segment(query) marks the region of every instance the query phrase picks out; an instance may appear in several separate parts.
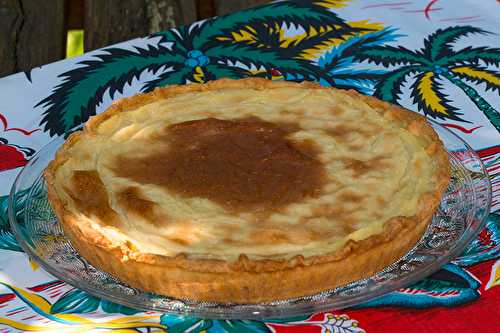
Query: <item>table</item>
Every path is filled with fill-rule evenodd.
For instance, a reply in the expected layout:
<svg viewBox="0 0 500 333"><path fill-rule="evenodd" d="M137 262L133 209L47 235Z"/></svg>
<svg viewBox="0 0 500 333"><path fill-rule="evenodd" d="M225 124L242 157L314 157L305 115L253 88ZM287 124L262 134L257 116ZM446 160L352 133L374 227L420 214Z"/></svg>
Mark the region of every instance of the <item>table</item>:
<svg viewBox="0 0 500 333"><path fill-rule="evenodd" d="M500 17L500 1L441 0L423 1L376 0L372 1L322 0L318 1L283 1L196 23L190 26L158 33L148 37L133 40L0 79L0 333L26 331L81 332L85 331L146 332L388 332L498 331L500 324L500 216L494 212L500 207L500 114L496 108L500 107L500 37L489 32L498 32ZM96 113L102 112L113 100L168 84L203 82L222 77L240 78L245 76L258 76L276 80L315 80L323 85L354 89L406 107L436 120L468 142L480 155L488 170L493 186L493 203L486 227L460 258L446 265L437 273L417 283L354 308L274 321L210 320L135 310L96 298L55 279L29 260L17 244L9 228L6 214L9 189L16 175L35 152L54 137L64 134ZM482 254L471 261L470 254Z"/></svg>

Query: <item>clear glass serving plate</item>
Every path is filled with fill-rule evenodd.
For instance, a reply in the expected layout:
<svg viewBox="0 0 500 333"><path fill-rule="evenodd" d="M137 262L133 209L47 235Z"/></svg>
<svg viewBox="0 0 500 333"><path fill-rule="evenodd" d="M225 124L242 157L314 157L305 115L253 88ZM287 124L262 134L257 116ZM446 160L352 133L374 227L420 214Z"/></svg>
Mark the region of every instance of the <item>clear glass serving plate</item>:
<svg viewBox="0 0 500 333"><path fill-rule="evenodd" d="M54 140L38 152L19 174L11 190L9 205L9 216L12 229L22 248L45 270L60 279L95 296L130 307L208 318L247 319L278 318L349 307L409 285L431 274L460 254L471 240L480 232L490 208L491 192L489 180L481 160L467 144L451 132L434 122L430 122L447 148L452 168L451 182L432 221L423 237L413 249L398 261L370 278L356 281L344 286L310 296L258 304L225 304L175 299L141 291L127 285L110 275L92 266L74 249L64 233L47 200L43 171L64 141L61 137Z"/></svg>

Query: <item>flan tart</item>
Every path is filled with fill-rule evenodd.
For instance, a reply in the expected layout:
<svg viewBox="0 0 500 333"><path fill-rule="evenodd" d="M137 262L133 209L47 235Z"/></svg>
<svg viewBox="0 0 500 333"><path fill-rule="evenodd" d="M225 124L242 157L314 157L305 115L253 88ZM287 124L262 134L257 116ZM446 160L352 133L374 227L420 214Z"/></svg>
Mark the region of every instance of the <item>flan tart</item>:
<svg viewBox="0 0 500 333"><path fill-rule="evenodd" d="M205 84L175 85L116 101L105 112L90 119L82 131L71 134L45 172L50 202L71 243L91 264L142 290L177 298L220 302L255 303L311 295L371 275L398 260L418 242L437 208L450 177L448 157L441 141L423 116L355 92L322 87L313 83L274 82L262 79L221 80Z"/></svg>

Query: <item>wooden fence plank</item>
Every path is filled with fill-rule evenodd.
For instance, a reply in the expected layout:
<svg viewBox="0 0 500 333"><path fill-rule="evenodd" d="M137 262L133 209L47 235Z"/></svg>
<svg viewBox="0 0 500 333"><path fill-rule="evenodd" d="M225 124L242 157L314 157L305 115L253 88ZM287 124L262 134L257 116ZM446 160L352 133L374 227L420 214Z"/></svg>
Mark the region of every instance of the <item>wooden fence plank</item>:
<svg viewBox="0 0 500 333"><path fill-rule="evenodd" d="M84 5L85 16L84 19L84 45L85 51L91 50L133 38L145 35L147 30L145 26L146 12L143 1L125 0L85 0Z"/></svg>
<svg viewBox="0 0 500 333"><path fill-rule="evenodd" d="M149 34L176 26L189 23L196 20L195 0L85 0L84 5L85 16L84 20L85 40L84 45L86 51L106 46L133 38L138 37L145 36Z"/></svg>
<svg viewBox="0 0 500 333"><path fill-rule="evenodd" d="M218 0L49 0L0 0L0 76L25 70L64 58L66 46L66 23L72 23L72 28L79 28L78 13L83 9L83 27L85 31L85 50L90 50L177 26L190 23L197 19L206 18L205 14L220 15L268 2L267 0L234 0L230 1ZM73 5L73 21L66 16Z"/></svg>
<svg viewBox="0 0 500 333"><path fill-rule="evenodd" d="M149 32L152 33L187 24L191 23L197 20L197 12L195 0L146 0L147 5L149 28Z"/></svg>
<svg viewBox="0 0 500 333"><path fill-rule="evenodd" d="M65 0L42 1L34 0L5 0L0 2L0 34L2 38L0 42L1 65L0 76L10 74L15 72L28 70L34 67L58 60L64 57L66 44L65 13Z"/></svg>
<svg viewBox="0 0 500 333"><path fill-rule="evenodd" d="M17 46L18 66L17 70L22 71L61 59L65 57L67 35L65 25L65 0L59 0L43 1L35 0L22 0L23 22L21 28Z"/></svg>
<svg viewBox="0 0 500 333"><path fill-rule="evenodd" d="M84 6L84 0L66 0L67 5L66 14L67 28L68 30L79 29L83 29Z"/></svg>
<svg viewBox="0 0 500 333"><path fill-rule="evenodd" d="M17 67L16 44L22 20L22 14L20 5L17 1L7 0L0 0L0 77L13 73Z"/></svg>
<svg viewBox="0 0 500 333"><path fill-rule="evenodd" d="M198 17L198 20L210 18L214 16L216 16L215 7L215 0L196 0L196 5Z"/></svg>
<svg viewBox="0 0 500 333"><path fill-rule="evenodd" d="M244 9L255 6L271 2L268 0L233 0L229 1L221 0L215 0L215 11L216 15L223 15Z"/></svg>

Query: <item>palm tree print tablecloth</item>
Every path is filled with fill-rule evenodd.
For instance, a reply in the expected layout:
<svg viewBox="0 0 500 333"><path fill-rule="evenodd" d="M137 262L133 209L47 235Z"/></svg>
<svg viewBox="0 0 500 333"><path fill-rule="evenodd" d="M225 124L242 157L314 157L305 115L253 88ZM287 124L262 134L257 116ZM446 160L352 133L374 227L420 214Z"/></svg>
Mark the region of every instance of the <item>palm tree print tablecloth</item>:
<svg viewBox="0 0 500 333"><path fill-rule="evenodd" d="M447 330L493 332L500 328L500 216L494 212L500 207L500 39L497 34L500 11L500 1L435 0L407 1L385 0L329 0L307 1L295 0L278 2L137 39L85 54L80 58L66 60L0 79L0 333L41 331L67 332L365 332L401 331L406 332L442 332ZM16 174L35 152L55 136L64 135L72 128L105 109L115 99L169 84L199 83L223 77L238 78L256 76L274 80L317 81L324 85L357 90L403 106L437 120L467 141L481 156L489 172L493 187L493 207L486 227L460 258L445 266L437 273L417 283L354 308L274 321L205 320L137 310L96 298L55 279L29 261L10 232L7 219L7 194Z"/></svg>

